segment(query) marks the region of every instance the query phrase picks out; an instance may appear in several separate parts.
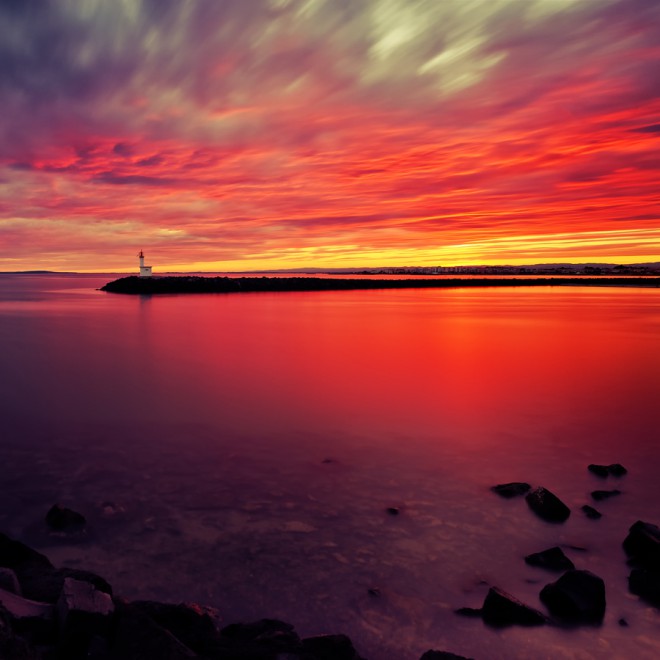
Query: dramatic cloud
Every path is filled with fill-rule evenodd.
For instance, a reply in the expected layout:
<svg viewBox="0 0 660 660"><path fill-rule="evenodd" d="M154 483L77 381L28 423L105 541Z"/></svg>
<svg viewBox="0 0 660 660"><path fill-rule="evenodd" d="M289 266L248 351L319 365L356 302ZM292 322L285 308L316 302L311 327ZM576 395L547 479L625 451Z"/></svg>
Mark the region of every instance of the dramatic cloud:
<svg viewBox="0 0 660 660"><path fill-rule="evenodd" d="M660 4L654 0L184 0L61 0L57 2L0 1L0 268L129 269L136 249L144 248L158 268L234 269L315 266L478 263L596 260L622 262L660 260L660 161L657 142L660 116Z"/></svg>

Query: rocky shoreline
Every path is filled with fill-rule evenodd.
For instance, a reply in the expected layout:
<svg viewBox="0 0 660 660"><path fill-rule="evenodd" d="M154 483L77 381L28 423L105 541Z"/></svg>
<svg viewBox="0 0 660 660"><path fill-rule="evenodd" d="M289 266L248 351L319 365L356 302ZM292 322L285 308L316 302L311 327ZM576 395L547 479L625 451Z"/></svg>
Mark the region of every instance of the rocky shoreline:
<svg viewBox="0 0 660 660"><path fill-rule="evenodd" d="M330 291L351 290L401 289L474 287L573 286L660 287L660 277L591 277L491 278L379 279L354 279L306 277L228 277L177 276L149 277L129 276L112 281L101 287L102 291L114 293L138 294L233 293Z"/></svg>
<svg viewBox="0 0 660 660"><path fill-rule="evenodd" d="M129 601L117 595L103 577L85 570L55 567L45 555L23 543L0 533L0 658L11 660L121 660L198 658L208 660L365 660L347 635L339 633L300 638L291 624L273 619L221 626L220 611L194 603L165 603L153 601ZM519 626L600 627L607 609L606 586L603 578L576 566L558 545L524 556L524 563L550 573L558 578L542 587L538 597L546 612L525 603L496 585L490 585L481 608L461 607L454 612L458 615L480 618L490 628ZM639 520L632 524L622 544L630 571L628 591L660 610L660 528L652 523ZM527 482L513 482L490 487L495 494L509 501L524 498L531 514L555 526L563 524L573 512L556 494L541 486L534 488ZM89 532L84 515L56 504L44 515L43 524L49 534L73 541ZM627 471L621 464L591 465L586 468L596 477L620 479ZM460 660L463 656L440 650L427 650L419 660ZM624 494L619 488L593 490L590 497L599 503ZM594 508L584 504L582 514L595 521L601 516L592 515ZM385 509L392 516L406 515L396 506ZM621 617L619 626L629 626L629 622ZM378 597L377 588L369 592Z"/></svg>
<svg viewBox="0 0 660 660"><path fill-rule="evenodd" d="M182 660L192 658L207 660L364 660L346 634L330 634L301 638L290 623L272 619L221 626L219 611L193 603L170 604L152 601L128 601L113 593L112 587L103 577L85 570L55 567L46 556L20 542L0 533L0 659L7 660ZM46 516L46 522L55 533L76 534L83 530L84 518L77 512L55 505ZM428 650L419 660L459 660L464 657L447 652Z"/></svg>

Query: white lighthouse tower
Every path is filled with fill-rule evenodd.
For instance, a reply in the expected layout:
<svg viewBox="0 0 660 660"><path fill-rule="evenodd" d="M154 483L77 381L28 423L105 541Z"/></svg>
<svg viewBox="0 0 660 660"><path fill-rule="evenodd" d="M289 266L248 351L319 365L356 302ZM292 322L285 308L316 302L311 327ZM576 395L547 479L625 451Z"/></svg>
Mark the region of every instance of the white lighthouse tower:
<svg viewBox="0 0 660 660"><path fill-rule="evenodd" d="M142 249L139 254L139 277L152 277L152 266L145 266L144 261L144 255Z"/></svg>

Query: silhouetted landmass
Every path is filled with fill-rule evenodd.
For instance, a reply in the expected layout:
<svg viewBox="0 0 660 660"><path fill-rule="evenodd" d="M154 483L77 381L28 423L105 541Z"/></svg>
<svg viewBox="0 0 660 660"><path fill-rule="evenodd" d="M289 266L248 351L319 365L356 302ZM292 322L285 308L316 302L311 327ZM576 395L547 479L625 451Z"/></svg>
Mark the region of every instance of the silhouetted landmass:
<svg viewBox="0 0 660 660"><path fill-rule="evenodd" d="M182 276L148 277L129 276L111 282L103 286L101 290L114 293L142 294L226 293L361 290L427 288L542 286L611 286L660 287L660 277L565 277L519 279L513 278L487 278L381 279L351 279L304 277L216 277Z"/></svg>

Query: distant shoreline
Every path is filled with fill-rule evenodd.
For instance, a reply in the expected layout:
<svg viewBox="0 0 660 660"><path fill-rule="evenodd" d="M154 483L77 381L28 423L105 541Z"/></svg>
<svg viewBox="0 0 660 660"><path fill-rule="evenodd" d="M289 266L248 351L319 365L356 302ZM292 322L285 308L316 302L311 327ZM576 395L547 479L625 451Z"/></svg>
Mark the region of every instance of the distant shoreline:
<svg viewBox="0 0 660 660"><path fill-rule="evenodd" d="M613 276L589 276L518 278L514 277L506 278L497 277L413 279L379 279L300 277L217 277L183 276L146 277L128 276L107 283L100 290L112 293L147 295L158 294L219 293L298 292L319 291L398 289L499 287L560 286L634 287L660 288L660 277Z"/></svg>

